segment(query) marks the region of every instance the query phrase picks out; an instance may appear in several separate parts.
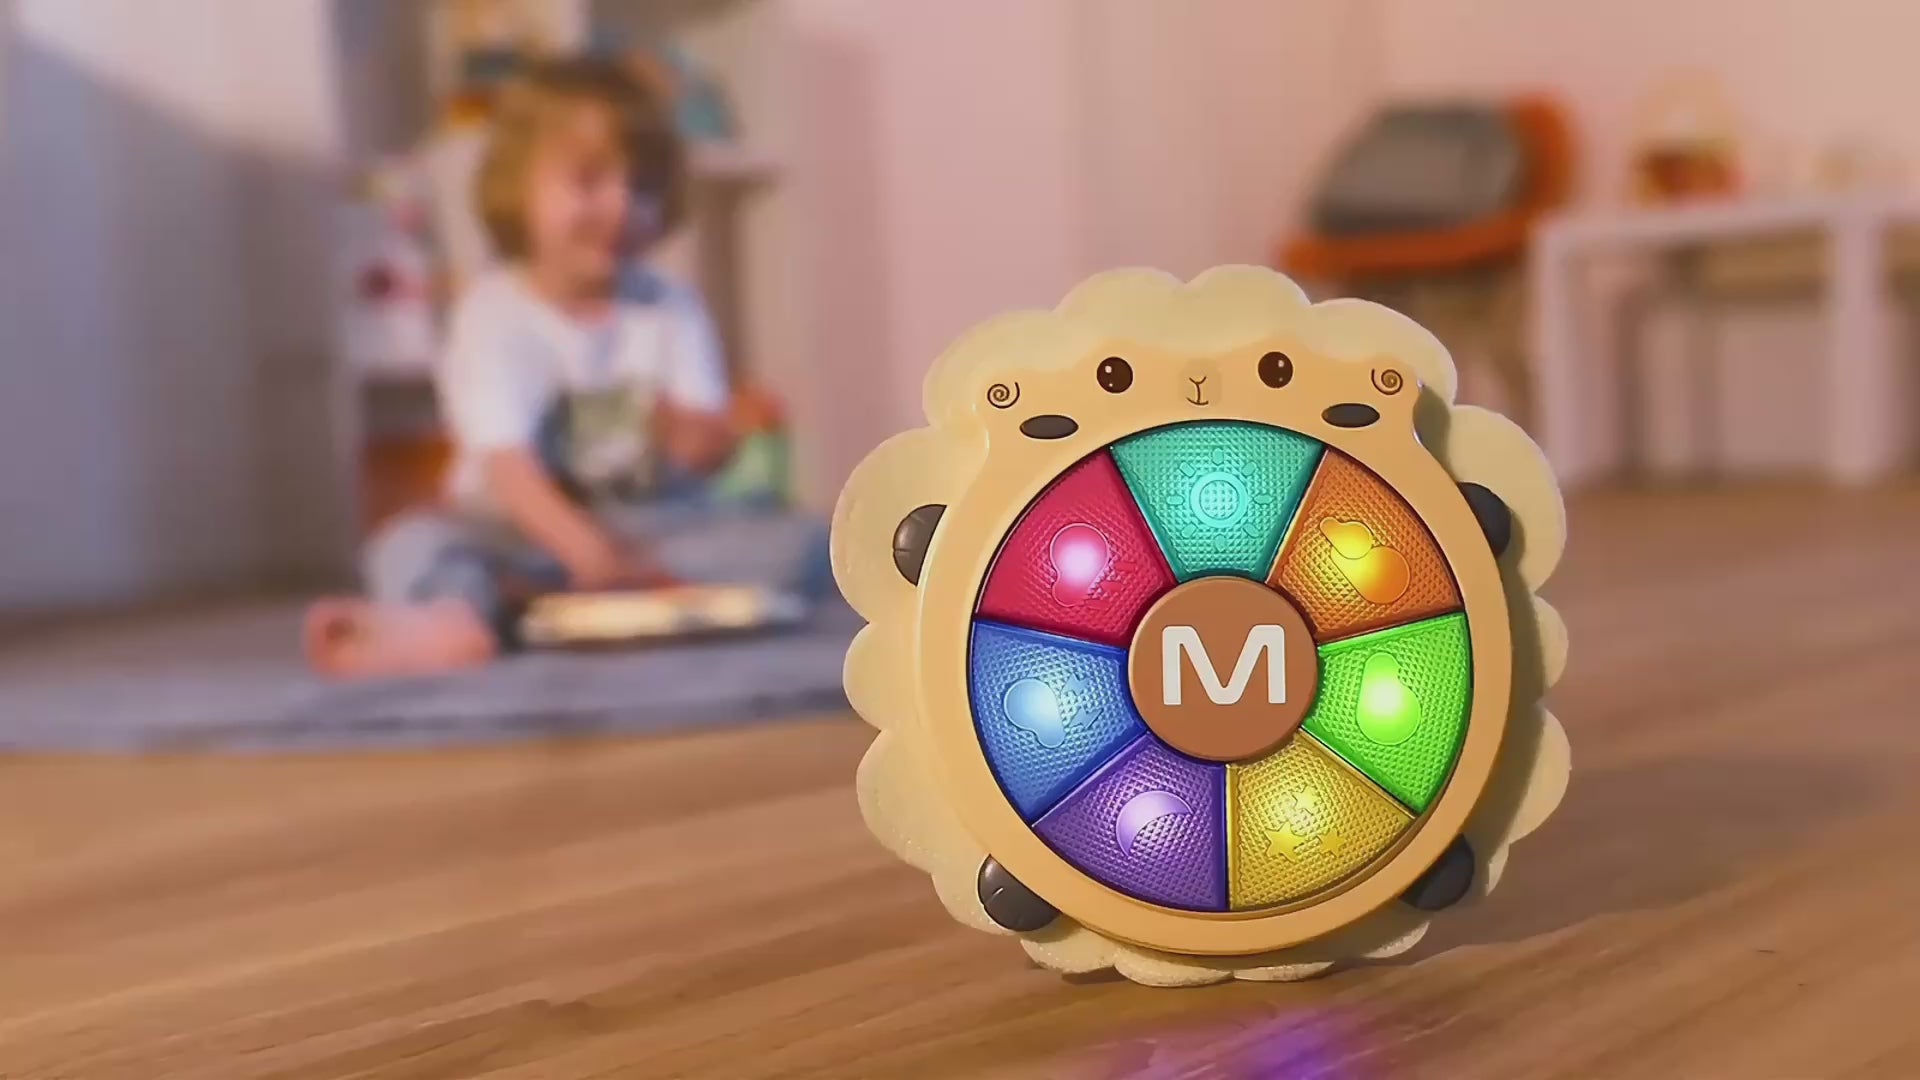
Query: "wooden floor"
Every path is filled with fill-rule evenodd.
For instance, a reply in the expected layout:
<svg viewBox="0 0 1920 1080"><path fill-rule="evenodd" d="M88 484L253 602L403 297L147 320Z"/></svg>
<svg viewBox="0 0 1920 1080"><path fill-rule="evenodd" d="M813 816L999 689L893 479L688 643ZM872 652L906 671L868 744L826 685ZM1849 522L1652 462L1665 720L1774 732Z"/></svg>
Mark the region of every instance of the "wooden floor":
<svg viewBox="0 0 1920 1080"><path fill-rule="evenodd" d="M1441 921L1409 957L1303 984L1158 991L1109 980L1069 982L1028 966L1015 944L951 925L920 875L894 864L863 832L849 786L869 731L848 717L636 743L307 759L13 760L0 767L0 1077L372 1078L1173 1076L1787 1078L1920 1077L1920 490L1850 496L1775 491L1597 497L1575 506L1570 560L1549 591L1573 627L1573 665L1553 699L1574 740L1575 781L1557 818L1517 848L1504 886L1488 903Z"/></svg>

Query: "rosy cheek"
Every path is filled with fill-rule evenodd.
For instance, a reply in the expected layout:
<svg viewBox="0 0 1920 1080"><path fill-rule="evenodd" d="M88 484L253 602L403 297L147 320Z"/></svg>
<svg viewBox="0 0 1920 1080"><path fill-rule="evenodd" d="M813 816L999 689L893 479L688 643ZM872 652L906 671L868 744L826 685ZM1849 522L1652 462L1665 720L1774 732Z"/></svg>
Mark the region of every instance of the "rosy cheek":
<svg viewBox="0 0 1920 1080"><path fill-rule="evenodd" d="M528 208L532 226L536 232L550 235L563 231L578 204L578 199L571 184L557 177L543 182L535 182Z"/></svg>

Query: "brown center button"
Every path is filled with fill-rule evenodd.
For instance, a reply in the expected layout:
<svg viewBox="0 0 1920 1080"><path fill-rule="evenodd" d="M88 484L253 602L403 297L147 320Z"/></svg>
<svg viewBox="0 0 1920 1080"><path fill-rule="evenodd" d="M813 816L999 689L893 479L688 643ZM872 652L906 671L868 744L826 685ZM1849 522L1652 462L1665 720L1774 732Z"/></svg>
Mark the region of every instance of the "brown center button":
<svg viewBox="0 0 1920 1080"><path fill-rule="evenodd" d="M1264 584L1230 575L1195 579L1171 590L1150 607L1135 631L1129 654L1129 683L1135 706L1151 730L1165 743L1191 757L1220 762L1255 760L1280 746L1302 723L1317 695L1320 674L1316 648L1304 618L1285 595Z"/></svg>

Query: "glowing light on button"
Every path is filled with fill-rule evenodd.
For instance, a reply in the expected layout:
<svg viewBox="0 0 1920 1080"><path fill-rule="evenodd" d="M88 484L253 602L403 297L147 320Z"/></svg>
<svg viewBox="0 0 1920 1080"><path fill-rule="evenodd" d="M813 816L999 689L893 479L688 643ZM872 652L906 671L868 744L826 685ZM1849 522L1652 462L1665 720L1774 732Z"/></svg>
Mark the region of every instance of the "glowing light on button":
<svg viewBox="0 0 1920 1080"><path fill-rule="evenodd" d="M1319 530L1330 544L1333 564L1340 573L1367 602L1381 606L1391 605L1403 597L1411 585L1411 572L1407 559L1396 549L1379 541L1370 526L1358 520L1341 520L1329 517L1321 520Z"/></svg>
<svg viewBox="0 0 1920 1080"><path fill-rule="evenodd" d="M1363 667L1356 720L1361 732L1369 741L1386 746L1398 745L1411 738L1423 720L1420 703L1401 678L1399 662L1391 652L1370 653Z"/></svg>
<svg viewBox="0 0 1920 1080"><path fill-rule="evenodd" d="M1046 749L1057 749L1066 742L1066 725L1071 716L1052 687L1037 678L1022 678L1009 686L1003 695L1002 710L1008 721L1015 727L1032 734L1037 742Z"/></svg>
<svg viewBox="0 0 1920 1080"><path fill-rule="evenodd" d="M1147 826L1163 817L1188 815L1193 812L1191 806L1176 793L1156 789L1143 792L1132 797L1118 813L1115 826L1115 842L1123 855L1131 856L1138 836Z"/></svg>
<svg viewBox="0 0 1920 1080"><path fill-rule="evenodd" d="M1093 527L1082 523L1074 523L1064 527L1053 537L1049 549L1049 556L1054 572L1053 599L1061 605L1068 607L1079 606L1092 598L1099 584L1106 575L1112 559L1112 548L1106 537Z"/></svg>

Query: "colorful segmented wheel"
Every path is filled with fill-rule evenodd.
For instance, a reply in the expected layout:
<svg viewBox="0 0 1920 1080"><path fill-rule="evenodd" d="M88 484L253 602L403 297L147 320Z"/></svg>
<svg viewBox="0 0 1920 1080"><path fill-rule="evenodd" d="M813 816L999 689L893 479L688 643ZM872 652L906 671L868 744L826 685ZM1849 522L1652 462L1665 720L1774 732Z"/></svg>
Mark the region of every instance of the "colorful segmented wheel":
<svg viewBox="0 0 1920 1080"><path fill-rule="evenodd" d="M1120 440L1079 461L1029 505L999 548L974 612L969 661L970 703L982 750L1006 797L1053 851L1087 875L1128 896L1165 907L1204 912L1252 911L1306 902L1339 886L1394 849L1445 786L1458 756L1473 701L1471 651L1458 585L1430 534L1406 502L1363 465L1309 437L1265 424L1200 421L1167 426ZM1287 632L1309 639L1303 663L1288 662ZM1183 626L1194 626L1203 648L1183 644Z"/></svg>
<svg viewBox="0 0 1920 1080"><path fill-rule="evenodd" d="M933 366L924 396L930 426L891 438L860 464L835 509L834 567L845 594L867 621L845 665L848 699L880 731L859 770L861 811L883 844L932 877L938 897L962 923L1019 935L1032 958L1061 972L1113 968L1142 983L1187 984L1225 978L1300 978L1348 957L1389 955L1418 941L1429 914L1493 887L1514 843L1558 805L1569 767L1564 732L1538 701L1565 661L1564 630L1535 592L1562 550L1565 518L1549 470L1523 431L1490 412L1453 406L1454 368L1433 336L1384 308L1351 300L1312 306L1292 283L1263 269L1233 266L1184 283L1137 270L1091 278L1052 311L1014 313L971 330Z"/></svg>

